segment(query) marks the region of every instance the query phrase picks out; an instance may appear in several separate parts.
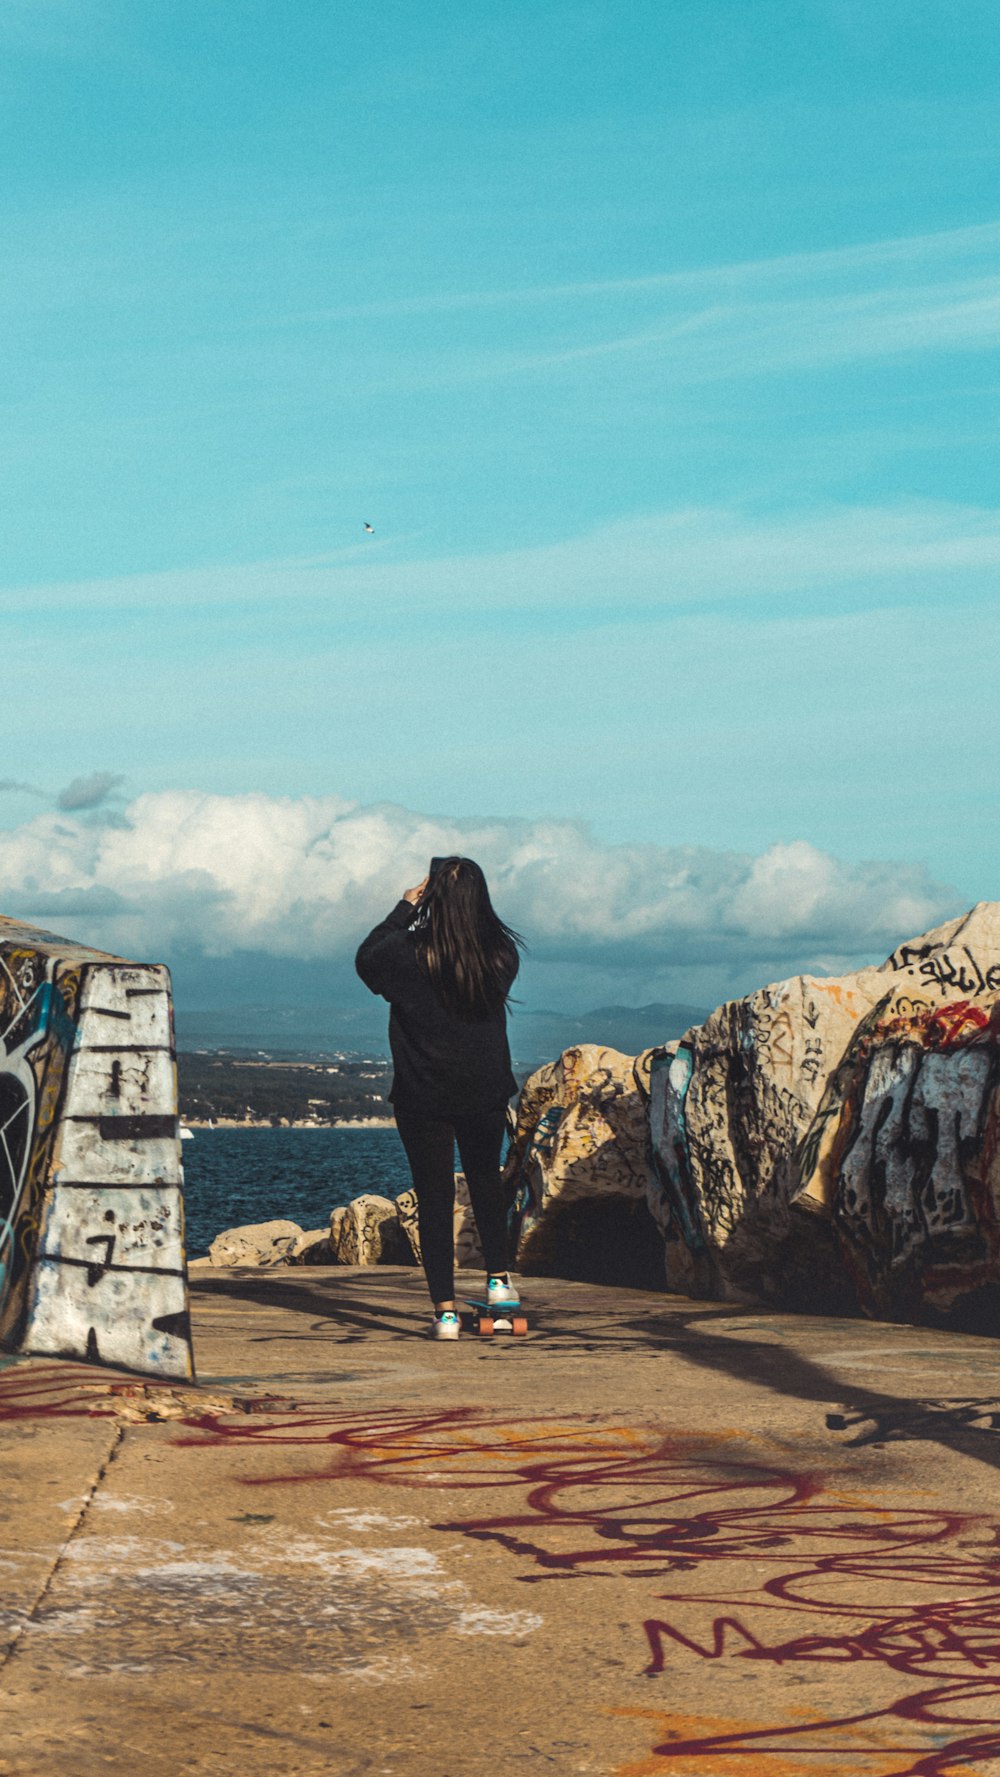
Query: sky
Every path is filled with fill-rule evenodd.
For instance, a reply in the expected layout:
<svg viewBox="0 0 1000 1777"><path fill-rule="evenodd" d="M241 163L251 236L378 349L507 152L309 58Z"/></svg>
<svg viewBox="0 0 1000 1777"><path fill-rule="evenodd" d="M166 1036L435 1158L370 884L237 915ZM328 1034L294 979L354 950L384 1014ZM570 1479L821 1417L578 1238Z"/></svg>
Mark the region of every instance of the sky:
<svg viewBox="0 0 1000 1777"><path fill-rule="evenodd" d="M447 843L482 856L502 912L525 929L527 1002L572 1007L678 998L708 1005L787 972L852 967L979 899L1000 898L1000 758L989 737L999 639L1000 31L988 0L620 0L583 3L380 0L0 0L3 403L0 577L7 742L0 767L0 909L130 954L173 962L186 984L209 957L213 993L319 991L350 1000L353 945Z"/></svg>

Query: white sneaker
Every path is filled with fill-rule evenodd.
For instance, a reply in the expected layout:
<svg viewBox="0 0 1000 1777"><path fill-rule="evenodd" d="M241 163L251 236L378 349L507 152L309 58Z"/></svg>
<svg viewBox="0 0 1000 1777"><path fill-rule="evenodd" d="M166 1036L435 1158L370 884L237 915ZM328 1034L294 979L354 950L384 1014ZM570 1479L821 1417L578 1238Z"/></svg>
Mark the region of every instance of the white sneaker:
<svg viewBox="0 0 1000 1777"><path fill-rule="evenodd" d="M488 1277L487 1296L489 1306L501 1308L520 1306L519 1293L510 1280L508 1273Z"/></svg>
<svg viewBox="0 0 1000 1777"><path fill-rule="evenodd" d="M460 1335L460 1319L458 1313L453 1311L445 1311L433 1318L430 1333L431 1338L437 1340L457 1340Z"/></svg>

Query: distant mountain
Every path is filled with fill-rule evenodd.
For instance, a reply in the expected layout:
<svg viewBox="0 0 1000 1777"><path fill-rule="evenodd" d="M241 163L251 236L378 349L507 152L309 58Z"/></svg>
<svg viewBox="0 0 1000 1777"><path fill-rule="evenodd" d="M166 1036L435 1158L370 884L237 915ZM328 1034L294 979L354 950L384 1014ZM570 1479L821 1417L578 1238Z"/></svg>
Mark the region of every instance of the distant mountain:
<svg viewBox="0 0 1000 1777"><path fill-rule="evenodd" d="M372 1000L371 1005L356 1009L310 1005L251 1004L208 1009L186 1007L180 997L174 1002L177 1048L188 1051L203 1049L262 1050L303 1054L341 1051L375 1056L387 1054L387 1030L388 1008L384 1002Z"/></svg>
<svg viewBox="0 0 1000 1777"><path fill-rule="evenodd" d="M360 1007L256 1004L214 1009L188 1008L180 995L175 1006L177 1044L181 1050L224 1049L304 1053L340 1051L377 1055L387 1054L387 1008L382 1000ZM676 1003L657 1003L641 1007L607 1006L579 1014L513 1009L510 1025L512 1055L518 1069L534 1067L559 1055L565 1049L579 1043L595 1043L633 1054L676 1037L706 1016L705 1009Z"/></svg>
<svg viewBox="0 0 1000 1777"><path fill-rule="evenodd" d="M601 1044L631 1055L681 1036L691 1025L699 1023L707 1016L707 1009L677 1003L654 1003L641 1007L607 1006L579 1014L566 1014L553 1011L528 1012L514 1008L510 1025L512 1055L517 1066L536 1066L559 1055L566 1048L583 1043Z"/></svg>

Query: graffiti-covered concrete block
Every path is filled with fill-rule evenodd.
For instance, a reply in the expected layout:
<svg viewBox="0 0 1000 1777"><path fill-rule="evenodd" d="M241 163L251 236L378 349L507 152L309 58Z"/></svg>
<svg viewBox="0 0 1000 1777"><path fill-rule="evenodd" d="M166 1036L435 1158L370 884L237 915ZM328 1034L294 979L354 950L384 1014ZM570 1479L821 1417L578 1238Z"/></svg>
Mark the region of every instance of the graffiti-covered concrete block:
<svg viewBox="0 0 1000 1777"><path fill-rule="evenodd" d="M192 1374L186 1282L177 1272L121 1264L114 1270L96 1268L97 1274L43 1257L37 1265L33 1293L32 1318L26 1343L31 1352L78 1356L145 1373L187 1378Z"/></svg>
<svg viewBox="0 0 1000 1777"><path fill-rule="evenodd" d="M169 975L164 967L131 964L10 920L0 921L0 1338L8 1347L110 1363L154 1374L193 1376L183 1232L183 1190Z"/></svg>

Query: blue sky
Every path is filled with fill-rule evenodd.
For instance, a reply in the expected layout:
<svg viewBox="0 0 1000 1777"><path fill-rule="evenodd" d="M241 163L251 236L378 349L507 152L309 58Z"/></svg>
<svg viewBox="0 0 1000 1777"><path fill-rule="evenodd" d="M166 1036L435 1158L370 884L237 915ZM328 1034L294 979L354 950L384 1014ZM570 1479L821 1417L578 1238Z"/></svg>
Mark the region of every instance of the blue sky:
<svg viewBox="0 0 1000 1777"><path fill-rule="evenodd" d="M804 844L857 884L884 880L936 915L1000 893L999 763L991 741L1000 531L996 438L1000 371L1000 39L994 5L806 0L382 5L208 0L0 0L4 391L1 605L5 612L5 782L32 786L0 796L0 905L26 909L45 892L46 796L96 772L124 779L71 821L143 824L141 797L229 797L236 833L251 799L337 798L361 809L402 808L406 841L454 821L589 824L587 869L613 877L625 848L651 847L666 872L684 847L753 861ZM795 955L774 928L783 961L819 966L846 955L843 929L816 919ZM113 892L81 826L76 865L52 869L65 890ZM717 998L764 965L748 936L742 965L676 984ZM882 942L864 902L857 949ZM872 859L898 865L896 878L864 875ZM177 943L169 922L142 941Z"/></svg>

